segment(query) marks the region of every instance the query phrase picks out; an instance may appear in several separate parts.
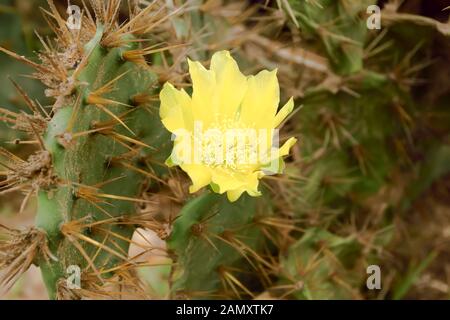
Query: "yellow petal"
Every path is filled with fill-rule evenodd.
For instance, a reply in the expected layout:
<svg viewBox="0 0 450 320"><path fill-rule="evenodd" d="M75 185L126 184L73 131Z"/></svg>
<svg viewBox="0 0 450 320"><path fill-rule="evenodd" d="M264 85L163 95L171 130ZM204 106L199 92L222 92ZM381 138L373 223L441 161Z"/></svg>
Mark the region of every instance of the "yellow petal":
<svg viewBox="0 0 450 320"><path fill-rule="evenodd" d="M280 149L273 148L269 157L272 160L263 165L262 168L267 174L281 173L284 169L284 161L282 157L285 156L289 155L290 148L297 142L297 138L292 137L286 141Z"/></svg>
<svg viewBox="0 0 450 320"><path fill-rule="evenodd" d="M194 62L188 59L189 71L192 81L193 86L192 105L193 114L196 121L202 121L204 126L210 124L213 118L213 114L218 111L217 98L215 93L216 89L216 81L214 72L206 69L198 62Z"/></svg>
<svg viewBox="0 0 450 320"><path fill-rule="evenodd" d="M242 193L246 192L251 196L256 197L261 195L261 193L258 189L259 179L262 175L262 173L260 172L255 172L250 175L245 176L245 183L243 186L236 189L230 190L227 191L227 197L230 202L234 202L241 197Z"/></svg>
<svg viewBox="0 0 450 320"><path fill-rule="evenodd" d="M191 99L187 93L183 90L180 91L174 88L170 83L166 83L160 93L161 106L160 107L160 116L164 125L169 131L174 132L179 129L184 128L192 131L192 126L193 120L191 108Z"/></svg>
<svg viewBox="0 0 450 320"><path fill-rule="evenodd" d="M292 111L294 107L294 105L293 98L290 98L289 100L276 115L274 120L273 127L275 128L279 126L283 121Z"/></svg>
<svg viewBox="0 0 450 320"><path fill-rule="evenodd" d="M297 141L298 140L294 137L291 137L291 138L287 140L279 150L279 152L278 152L280 157L288 155L291 148Z"/></svg>
<svg viewBox="0 0 450 320"><path fill-rule="evenodd" d="M266 70L261 71L255 76L249 76L247 81L248 83L248 88L242 104L240 120L251 127L258 128L272 128L273 122L279 103L279 86L277 76L277 71L276 69L270 72Z"/></svg>
<svg viewBox="0 0 450 320"><path fill-rule="evenodd" d="M259 171L258 172L254 172L246 177L246 190L249 195L254 196L260 196L261 194L262 193L258 190L259 180L263 175L263 173Z"/></svg>
<svg viewBox="0 0 450 320"><path fill-rule="evenodd" d="M227 193L227 197L230 202L234 202L239 199L243 192L245 192L245 188L238 188L240 189L230 190Z"/></svg>
<svg viewBox="0 0 450 320"><path fill-rule="evenodd" d="M172 166L181 164L186 163L193 163L194 158L194 154L193 141L191 133L187 131L183 130L178 130L174 133L175 137L172 151L170 157L166 161L166 163Z"/></svg>
<svg viewBox="0 0 450 320"><path fill-rule="evenodd" d="M196 192L203 187L211 183L211 171L209 167L203 165L195 164L180 164L181 169L187 173L191 179L193 184L189 188L189 192L192 193Z"/></svg>
<svg viewBox="0 0 450 320"><path fill-rule="evenodd" d="M245 185L245 181L241 179L241 175L235 172L218 167L212 169L212 182L219 187L219 193L222 194L230 190L237 189Z"/></svg>
<svg viewBox="0 0 450 320"><path fill-rule="evenodd" d="M211 69L214 73L216 78L216 90L219 106L219 114L222 119L235 119L235 115L241 103L247 88L247 78L241 73L237 64L228 51L221 51L214 54L211 61Z"/></svg>

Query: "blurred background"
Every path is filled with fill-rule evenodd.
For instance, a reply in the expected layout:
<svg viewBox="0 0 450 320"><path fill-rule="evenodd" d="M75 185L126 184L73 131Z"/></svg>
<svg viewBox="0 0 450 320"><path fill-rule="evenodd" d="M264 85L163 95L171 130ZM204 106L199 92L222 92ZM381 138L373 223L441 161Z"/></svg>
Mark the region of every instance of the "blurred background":
<svg viewBox="0 0 450 320"><path fill-rule="evenodd" d="M450 299L450 26L449 22L450 0L367 1L335 0L264 0L256 1L200 0L189 2L193 9L171 21L177 26L179 38L192 41L192 58L207 60L208 54L221 49L231 49L246 74L262 69L278 68L283 102L293 95L299 109L286 125L286 136L298 135L300 143L286 167L287 175L300 178L294 183L276 186L280 191L274 199L285 214L301 217L307 230L318 228L343 237L355 237L361 246L357 257L381 266L383 273L382 291L371 292L356 284L357 298L378 299ZM44 37L53 35L38 8L48 6L44 0L0 0L0 46L34 59L41 46L35 31ZM0 107L13 111L26 110L24 102L8 78L18 82L30 96L45 106L53 103L45 95L44 87L37 81L26 76L32 72L28 67L0 53ZM24 227L33 225L35 202L31 199L20 214L23 195L18 193L0 196L0 223L13 227ZM32 267L3 299L47 299L46 293L38 270ZM13 143L19 137L8 123L0 122L0 145L26 158L35 147ZM368 30L366 8L375 2L382 10L382 30ZM166 270L144 270L141 277L158 286L159 297L164 297ZM67 0L56 0L62 15L66 16ZM171 0L166 5L181 5L182 1ZM126 19L128 10L125 5L121 19ZM269 291L261 296L268 298L273 297ZM354 283L351 274L347 283Z"/></svg>

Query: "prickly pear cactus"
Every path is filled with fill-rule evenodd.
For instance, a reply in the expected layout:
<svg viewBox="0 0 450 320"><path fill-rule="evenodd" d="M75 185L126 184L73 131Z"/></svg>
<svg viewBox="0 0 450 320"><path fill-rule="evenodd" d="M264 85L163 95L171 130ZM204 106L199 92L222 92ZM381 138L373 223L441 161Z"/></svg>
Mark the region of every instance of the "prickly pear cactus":
<svg viewBox="0 0 450 320"><path fill-rule="evenodd" d="M171 165L178 165L193 181L189 189L192 194L207 186L215 193L198 197L184 207L179 218L175 222L168 243L169 249L175 250L174 289L217 294L226 290L241 298L241 290L246 295L254 296L251 291L233 274L233 270L245 270L240 261L260 272L261 267L271 266L259 253L265 240L258 226L257 207L261 205L256 199L263 195L260 180L267 176L283 172L284 158L297 140L291 136L281 147L272 145L273 132L293 110L292 98L277 112L279 101L279 89L276 71L262 71L256 75L247 77L242 74L236 62L228 51L218 51L212 56L210 70L205 69L200 63L189 61L189 70L193 84L192 98L184 91L177 90L170 84L166 84L160 94L161 100L160 115L166 128L177 135L173 151L167 162ZM263 108L264 113L256 122L252 113ZM205 126L209 130L199 131L199 126ZM203 267L195 266L200 260ZM271 206L267 205L266 217ZM216 133L214 137L208 136L212 132Z"/></svg>
<svg viewBox="0 0 450 320"><path fill-rule="evenodd" d="M339 237L323 230L311 228L295 243L290 246L287 253L281 257L280 265L282 271L279 284L271 288L275 296L280 295L284 297L291 295L299 299L356 299L360 298L358 291L354 289L360 284L361 280L354 276L355 270L352 270L360 254L361 246L356 239Z"/></svg>
<svg viewBox="0 0 450 320"><path fill-rule="evenodd" d="M174 262L179 264L181 268L175 268L172 278L174 297L190 297L194 298L217 297L238 294L238 296L252 295L250 291L233 276L233 267L238 267L243 255L251 261L256 259L252 250L258 242L257 229L252 225L256 210L256 202L249 197L240 200L235 204L230 204L227 199L216 194L206 194L193 200L184 207L168 241L168 248L173 251ZM217 292L221 287L224 292Z"/></svg>
<svg viewBox="0 0 450 320"><path fill-rule="evenodd" d="M287 163L285 178L270 186L279 192L269 196L274 204L273 212L277 219L287 219L294 227L281 242L276 241L272 257L276 256L273 268L267 272L280 280L265 286L271 297L306 299L348 298L373 297L372 293L361 292L357 289L364 285L367 266L373 263L381 265L387 260L398 231L396 219L402 219L405 210L409 210L411 202L430 181L444 179L448 171L442 167L446 152L436 152L436 148L444 151L449 128L433 117L432 124L425 120L428 111L435 110L443 119L448 119L447 113L442 110L441 101L448 101L448 90L438 90L441 97L433 106L418 90L423 84L421 77L435 58L443 65L443 50L435 50L433 40L448 48L448 13L439 21L413 13L406 13L416 6L390 0L381 10L381 30L369 30L366 22L368 18L367 9L374 1L293 1L272 1L264 19L257 23L262 11L254 11L243 2L225 1L222 7L204 4L201 11L184 18L184 24L201 25L201 21L207 21L205 36L193 43L200 48L198 55L209 56L202 50L232 47L241 65L260 65L265 68L277 65L283 94L297 96L296 105L302 105L302 109L291 118L287 131L299 133L300 139L299 154L294 154L293 163ZM285 20L270 16L272 7L278 7L285 13ZM436 168L430 169L429 160L439 153ZM436 10L446 11L444 4L435 4ZM426 87L434 93L439 82ZM412 185L404 188L398 180L408 181ZM223 40L217 43L218 29ZM442 70L440 79L447 79ZM343 254L348 248L352 255Z"/></svg>

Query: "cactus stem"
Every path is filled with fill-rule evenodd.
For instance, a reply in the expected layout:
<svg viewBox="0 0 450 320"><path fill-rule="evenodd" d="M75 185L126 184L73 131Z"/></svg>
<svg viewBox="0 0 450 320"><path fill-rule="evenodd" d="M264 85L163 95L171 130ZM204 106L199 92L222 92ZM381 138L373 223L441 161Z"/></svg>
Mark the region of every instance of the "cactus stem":
<svg viewBox="0 0 450 320"><path fill-rule="evenodd" d="M142 212L135 204L149 204L156 208L155 200L140 199L142 188L148 185L146 177L163 182L158 176L166 170L153 174L142 169L149 149L158 151L158 158L167 158L170 146L165 142L169 133L163 130L157 113L146 114L152 107L148 105L157 85L157 74L152 70L121 59L121 53L127 51L130 56L144 39L134 38L167 20L166 7L156 2L145 10L135 4L128 23L120 24L117 19L121 1L89 0L95 15L95 21L85 3L82 31L70 30L59 13L53 1L48 0L50 10L43 10L46 20L57 36L55 46L38 35L43 47L43 52L38 53L39 65L4 48L0 50L37 70L32 77L41 81L46 87L46 96L56 98L50 115L37 101L33 101L18 84L10 80L30 110L30 114L0 109L0 119L29 135L29 140L16 140L16 144L34 144L42 149L26 160L12 157L5 151L1 151L5 178L0 183L0 194L20 190L26 194L21 206L23 209L30 198L38 190L38 211L35 224L39 230L44 230L51 250L60 260L56 262L36 261L41 270L50 298L67 296L76 297L122 296L115 290L102 290L101 285L121 284L131 286L134 282L130 269L136 264L127 258L134 231L141 226L148 227L160 234L167 234L166 226L147 216L138 216L135 220L126 218ZM79 265L92 274L83 273L83 289L78 294L70 290L64 283L65 269L71 265ZM108 224L88 225L94 220L118 218ZM111 167L112 159L120 159L121 167ZM105 274L104 269L116 270L115 274ZM158 46L159 52L173 47ZM141 53L150 54L152 49L146 48ZM119 44L124 47L113 48Z"/></svg>

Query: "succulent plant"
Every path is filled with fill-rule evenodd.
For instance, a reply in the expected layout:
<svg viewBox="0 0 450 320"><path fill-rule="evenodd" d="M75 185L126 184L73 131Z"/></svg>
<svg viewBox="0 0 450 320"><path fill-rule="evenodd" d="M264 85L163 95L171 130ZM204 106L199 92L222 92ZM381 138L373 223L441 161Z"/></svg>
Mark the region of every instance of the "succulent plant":
<svg viewBox="0 0 450 320"><path fill-rule="evenodd" d="M45 95L54 101L51 107L42 106L15 80L11 83L28 107L28 113L1 107L0 119L23 134L16 142L33 146L35 151L26 158L0 148L0 196L23 192L22 210L34 194L38 205L34 227L20 231L0 224L0 285L9 288L33 263L39 267L51 299L113 298L232 299L264 298L298 299L404 298L427 267L439 269L433 263L445 264L445 248L428 245L416 258L404 240L404 230L411 230L418 239L442 238L445 219L430 209L439 224L427 232L417 230L410 220L418 217L418 204L426 199L438 207L448 195L448 114L449 90L445 86L449 48L448 15L438 21L399 1L382 1L382 30L369 30L366 25L368 1L251 1L142 1L139 5L130 0L128 15L120 0L91 0L83 9L81 29L70 29L52 0L44 13L57 38L52 41L43 41L38 63L2 46L0 51L36 70L32 77L46 85ZM270 122L271 130L283 122L279 140L287 142L276 157L278 168L269 175L263 163L247 171L235 163L232 169L208 160L195 168L175 157L181 138L175 129L192 129L194 120L215 115L212 110L232 113L217 115L218 120L237 126L241 115L258 123ZM367 266L374 264L391 270L381 292L366 290ZM80 267L80 286L71 286L69 274ZM146 231L159 238L160 247L144 238ZM253 105L243 98L252 88ZM148 278L153 291L146 287L142 278ZM290 101L277 111L279 101ZM132 255L132 247L139 248L139 254ZM136 271L145 268L147 277ZM393 263L394 254L401 258Z"/></svg>

